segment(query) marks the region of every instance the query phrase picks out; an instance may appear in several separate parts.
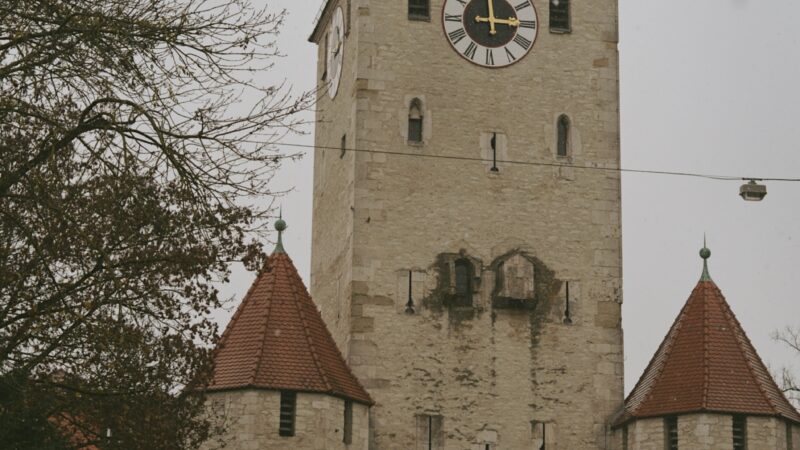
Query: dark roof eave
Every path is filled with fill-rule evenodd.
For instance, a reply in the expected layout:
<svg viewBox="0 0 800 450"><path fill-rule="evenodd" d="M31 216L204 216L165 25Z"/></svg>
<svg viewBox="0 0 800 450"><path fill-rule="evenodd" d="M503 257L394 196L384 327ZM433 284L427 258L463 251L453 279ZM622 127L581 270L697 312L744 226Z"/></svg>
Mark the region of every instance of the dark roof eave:
<svg viewBox="0 0 800 450"><path fill-rule="evenodd" d="M687 410L674 412L675 413L664 413L641 415L634 415L626 411L612 421L611 428L618 429L634 421L675 416L681 416L693 414L707 414L730 415L742 415L752 417L769 417L781 419L792 423L796 425L800 425L800 420L786 416L780 413L757 413L738 411L721 410L701 408L695 408Z"/></svg>
<svg viewBox="0 0 800 450"><path fill-rule="evenodd" d="M202 392L206 393L229 392L253 390L260 391L270 391L274 392L289 391L300 393L325 395L346 400L350 400L369 407L376 405L374 401L367 393L367 399L358 398L334 391L326 391L305 389L269 387L251 384L252 385L246 385L219 387L209 386Z"/></svg>
<svg viewBox="0 0 800 450"><path fill-rule="evenodd" d="M322 27L320 26L325 22L325 18L329 12L330 9L335 2L331 0L325 0L326 3L318 21L317 21L311 34L308 38L308 42L313 43L319 43L319 33Z"/></svg>

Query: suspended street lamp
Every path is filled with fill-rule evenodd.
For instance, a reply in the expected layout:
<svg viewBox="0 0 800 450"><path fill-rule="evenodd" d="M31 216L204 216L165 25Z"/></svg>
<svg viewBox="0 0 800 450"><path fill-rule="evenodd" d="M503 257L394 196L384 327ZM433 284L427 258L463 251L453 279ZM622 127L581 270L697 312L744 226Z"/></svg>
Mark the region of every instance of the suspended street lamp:
<svg viewBox="0 0 800 450"><path fill-rule="evenodd" d="M756 179L749 179L749 182L745 184L740 187L740 196L746 201L762 201L767 194L767 186L759 184L755 181L763 181Z"/></svg>

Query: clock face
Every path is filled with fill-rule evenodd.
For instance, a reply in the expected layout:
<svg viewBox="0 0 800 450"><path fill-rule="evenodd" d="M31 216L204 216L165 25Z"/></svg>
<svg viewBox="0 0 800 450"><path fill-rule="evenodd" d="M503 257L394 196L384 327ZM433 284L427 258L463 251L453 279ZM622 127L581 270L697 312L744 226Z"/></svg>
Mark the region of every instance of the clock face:
<svg viewBox="0 0 800 450"><path fill-rule="evenodd" d="M335 97L337 93L342 72L342 68L344 47L344 26L343 13L341 7L338 7L332 16L328 39L328 49L327 62L328 74L327 78L328 84L328 93L331 98Z"/></svg>
<svg viewBox="0 0 800 450"><path fill-rule="evenodd" d="M442 17L445 34L454 50L471 62L485 67L494 68L509 66L519 61L530 52L538 34L538 16L532 0L445 0Z"/></svg>

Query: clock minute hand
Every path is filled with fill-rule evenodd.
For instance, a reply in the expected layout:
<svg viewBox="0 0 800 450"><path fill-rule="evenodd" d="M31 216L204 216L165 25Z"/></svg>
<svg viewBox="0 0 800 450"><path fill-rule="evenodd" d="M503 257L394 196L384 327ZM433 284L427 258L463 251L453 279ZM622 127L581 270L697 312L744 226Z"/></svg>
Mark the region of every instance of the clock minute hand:
<svg viewBox="0 0 800 450"><path fill-rule="evenodd" d="M490 24L490 34L494 35L495 34L497 33L496 29L495 24L496 19L494 13L494 9L493 0L487 0L488 4L489 15L488 20Z"/></svg>

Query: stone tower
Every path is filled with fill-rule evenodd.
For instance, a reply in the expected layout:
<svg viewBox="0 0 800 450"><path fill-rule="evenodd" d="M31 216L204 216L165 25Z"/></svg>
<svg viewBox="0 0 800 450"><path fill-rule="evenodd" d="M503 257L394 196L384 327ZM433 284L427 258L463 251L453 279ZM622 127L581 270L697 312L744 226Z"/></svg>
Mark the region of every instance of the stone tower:
<svg viewBox="0 0 800 450"><path fill-rule="evenodd" d="M376 402L370 413L370 448L382 450L444 450L607 449L610 417L623 402L620 202L618 92L617 0L327 0L310 40L319 48L311 292L351 368Z"/></svg>

